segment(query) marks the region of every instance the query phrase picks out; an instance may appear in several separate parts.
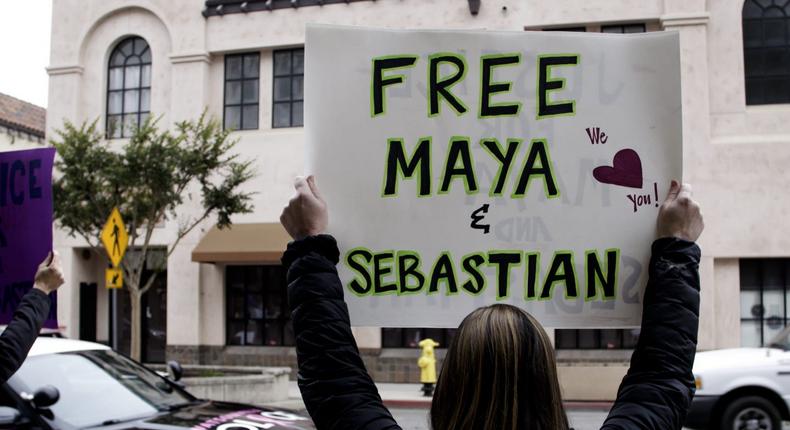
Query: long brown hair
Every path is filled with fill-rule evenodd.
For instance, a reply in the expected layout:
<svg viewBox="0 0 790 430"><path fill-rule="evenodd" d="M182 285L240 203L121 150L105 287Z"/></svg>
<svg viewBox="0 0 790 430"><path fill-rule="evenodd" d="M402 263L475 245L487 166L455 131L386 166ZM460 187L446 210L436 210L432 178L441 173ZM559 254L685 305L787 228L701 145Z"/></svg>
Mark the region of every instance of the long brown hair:
<svg viewBox="0 0 790 430"><path fill-rule="evenodd" d="M542 326L527 312L511 305L497 304L475 310L465 318L447 352L437 384L431 409L431 423L434 430L567 430L569 426L562 403L553 348Z"/></svg>

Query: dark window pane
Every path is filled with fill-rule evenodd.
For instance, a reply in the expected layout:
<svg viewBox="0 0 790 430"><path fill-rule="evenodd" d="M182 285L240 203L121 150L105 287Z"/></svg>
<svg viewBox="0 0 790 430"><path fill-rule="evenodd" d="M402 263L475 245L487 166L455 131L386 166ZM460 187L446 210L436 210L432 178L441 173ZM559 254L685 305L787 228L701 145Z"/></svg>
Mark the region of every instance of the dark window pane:
<svg viewBox="0 0 790 430"><path fill-rule="evenodd" d="M261 320L266 316L264 314L263 297L260 293L249 293L249 289L248 292L245 297L246 301L246 310L247 312L246 317L250 319Z"/></svg>
<svg viewBox="0 0 790 430"><path fill-rule="evenodd" d="M747 79L746 84L746 97L747 105L751 105L760 104L764 103L763 88L763 84L761 80L755 79Z"/></svg>
<svg viewBox="0 0 790 430"><path fill-rule="evenodd" d="M744 21L743 26L743 32L744 44L745 48L758 47L762 46L762 28L758 21Z"/></svg>
<svg viewBox="0 0 790 430"><path fill-rule="evenodd" d="M273 121L273 125L275 128L282 127L290 127L291 123L290 118L290 103L278 103L274 105Z"/></svg>
<svg viewBox="0 0 790 430"><path fill-rule="evenodd" d="M109 89L112 90L123 89L123 68L119 67L120 68L111 68L109 72Z"/></svg>
<svg viewBox="0 0 790 430"><path fill-rule="evenodd" d="M125 56L123 57L128 57L133 54L133 50L134 38L130 38L121 43L120 48L121 53Z"/></svg>
<svg viewBox="0 0 790 430"><path fill-rule="evenodd" d="M283 341L283 334L284 324L280 322L270 322L266 321L265 333L266 335L265 344L271 346L275 346L282 345Z"/></svg>
<svg viewBox="0 0 790 430"><path fill-rule="evenodd" d="M141 95L140 104L140 111L145 112L151 111L150 110L150 90L148 89L144 89L146 90L141 90L140 97Z"/></svg>
<svg viewBox="0 0 790 430"><path fill-rule="evenodd" d="M785 103L790 101L790 78L776 78L763 81L765 82L764 99L765 103Z"/></svg>
<svg viewBox="0 0 790 430"><path fill-rule="evenodd" d="M242 90L243 98L243 103L247 104L250 103L258 103L259 97L259 84L258 80L245 80L243 83L243 92ZM228 84L238 83L236 82L232 82Z"/></svg>
<svg viewBox="0 0 790 430"><path fill-rule="evenodd" d="M247 290L253 292L262 293L264 284L264 268L260 266L247 267L248 275L246 279L247 285Z"/></svg>
<svg viewBox="0 0 790 430"><path fill-rule="evenodd" d="M243 63L243 72L245 78L257 78L259 75L259 57L258 53L253 55L245 55Z"/></svg>
<svg viewBox="0 0 790 430"><path fill-rule="evenodd" d="M251 106L243 106L243 116L242 120L243 124L243 129L249 130L250 129L258 129L258 104Z"/></svg>
<svg viewBox="0 0 790 430"><path fill-rule="evenodd" d="M240 107L226 107L224 117L225 115L225 129L239 130L240 126L241 116Z"/></svg>
<svg viewBox="0 0 790 430"><path fill-rule="evenodd" d="M624 338L623 347L625 349L632 349L636 347L641 329L628 329L627 330L623 330L623 334Z"/></svg>
<svg viewBox="0 0 790 430"><path fill-rule="evenodd" d="M113 66L123 66L125 61L125 57L122 52L121 53L119 50L114 52L114 53L111 57L110 65Z"/></svg>
<svg viewBox="0 0 790 430"><path fill-rule="evenodd" d="M108 114L118 114L122 112L122 104L123 96L122 92L119 91L109 92L108 107Z"/></svg>
<svg viewBox="0 0 790 430"><path fill-rule="evenodd" d="M382 347L387 348L397 348L401 346L402 329L398 328L382 328Z"/></svg>
<svg viewBox="0 0 790 430"><path fill-rule="evenodd" d="M226 71L225 73L226 79L240 79L242 76L242 57L236 56L226 57Z"/></svg>
<svg viewBox="0 0 790 430"><path fill-rule="evenodd" d="M292 93L291 95L293 100L303 100L303 77L299 76L300 77L294 77L292 81Z"/></svg>
<svg viewBox="0 0 790 430"><path fill-rule="evenodd" d="M140 87L140 67L138 66L125 67L125 82L124 84L125 88L136 88Z"/></svg>
<svg viewBox="0 0 790 430"><path fill-rule="evenodd" d="M245 345L264 345L264 338L263 321L257 321L249 320L246 325L245 340Z"/></svg>
<svg viewBox="0 0 790 430"><path fill-rule="evenodd" d="M760 76L764 74L763 55L763 51L758 49L753 50L747 50L744 55L745 55L745 72L747 77L753 77Z"/></svg>
<svg viewBox="0 0 790 430"><path fill-rule="evenodd" d="M786 23L786 19L771 19L769 20L763 20L764 46L783 46L787 44Z"/></svg>
<svg viewBox="0 0 790 430"><path fill-rule="evenodd" d="M230 345L244 345L244 341L245 331L246 324L242 321L227 321L228 326L226 343Z"/></svg>
<svg viewBox="0 0 790 430"><path fill-rule="evenodd" d="M297 74L304 74L304 49L299 49L301 50L294 51L293 58L293 68L292 73Z"/></svg>
<svg viewBox="0 0 790 430"><path fill-rule="evenodd" d="M599 348L598 338L596 331L597 330L586 329L578 331L578 348L583 349L595 349Z"/></svg>
<svg viewBox="0 0 790 430"><path fill-rule="evenodd" d="M143 65L141 71L141 83L143 87L150 87L151 85L151 65Z"/></svg>
<svg viewBox="0 0 790 430"><path fill-rule="evenodd" d="M418 347L418 344L423 338L422 330L418 328L405 328L403 330L404 342L403 347L414 348Z"/></svg>
<svg viewBox="0 0 790 430"><path fill-rule="evenodd" d="M762 18L782 18L786 15L785 14L783 9L778 7L767 7L763 12Z"/></svg>
<svg viewBox="0 0 790 430"><path fill-rule="evenodd" d="M291 78L275 78L274 83L274 101L285 101L290 100L291 88Z"/></svg>
<svg viewBox="0 0 790 430"><path fill-rule="evenodd" d="M234 320L239 319L243 319L246 317L244 303L244 297L243 293L239 292L235 292L231 294L230 290L227 298L228 302L228 313L227 317Z"/></svg>
<svg viewBox="0 0 790 430"><path fill-rule="evenodd" d="M292 116L293 114L292 126L296 127L297 126L303 126L303 102L295 102L292 106Z"/></svg>
<svg viewBox="0 0 790 430"><path fill-rule="evenodd" d="M230 81L225 83L225 104L240 104L241 102L242 85L241 81Z"/></svg>
<svg viewBox="0 0 790 430"><path fill-rule="evenodd" d="M555 341L556 349L577 349L576 338L576 334L577 330L561 329L556 329L555 332Z"/></svg>
<svg viewBox="0 0 790 430"><path fill-rule="evenodd" d="M622 344L620 336L622 330L610 329L600 330L601 344L601 348L606 349L622 349Z"/></svg>
<svg viewBox="0 0 790 430"><path fill-rule="evenodd" d="M128 90L124 92L124 112L126 113L135 112L139 111L139 90Z"/></svg>
<svg viewBox="0 0 790 430"><path fill-rule="evenodd" d="M292 322L290 320L286 323L283 338L283 346L295 346L295 336Z"/></svg>
<svg viewBox="0 0 790 430"><path fill-rule="evenodd" d="M287 75L291 73L291 51L276 51L274 54L274 72L276 76L283 75Z"/></svg>
<svg viewBox="0 0 790 430"><path fill-rule="evenodd" d="M616 26L602 26L601 31L603 33L624 33L624 27L619 25L614 25Z"/></svg>
<svg viewBox="0 0 790 430"><path fill-rule="evenodd" d="M140 58L141 62L144 63L149 64L152 62L151 55L151 51L152 50L148 49L144 51Z"/></svg>
<svg viewBox="0 0 790 430"><path fill-rule="evenodd" d="M628 25L624 26L624 33L641 33L646 32L646 28L645 24L630 24L632 25Z"/></svg>

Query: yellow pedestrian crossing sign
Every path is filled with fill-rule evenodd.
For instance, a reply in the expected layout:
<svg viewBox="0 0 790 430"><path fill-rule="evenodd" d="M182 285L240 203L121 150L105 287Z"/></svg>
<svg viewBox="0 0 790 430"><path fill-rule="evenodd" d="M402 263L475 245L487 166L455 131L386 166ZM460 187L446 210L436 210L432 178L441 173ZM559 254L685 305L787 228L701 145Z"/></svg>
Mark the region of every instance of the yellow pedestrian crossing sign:
<svg viewBox="0 0 790 430"><path fill-rule="evenodd" d="M120 214L116 206L110 215L101 233L101 240L114 267L118 267L125 253L128 243L128 234Z"/></svg>
<svg viewBox="0 0 790 430"><path fill-rule="evenodd" d="M106 271L106 289L118 289L122 288L123 284L123 276L121 268L107 268Z"/></svg>

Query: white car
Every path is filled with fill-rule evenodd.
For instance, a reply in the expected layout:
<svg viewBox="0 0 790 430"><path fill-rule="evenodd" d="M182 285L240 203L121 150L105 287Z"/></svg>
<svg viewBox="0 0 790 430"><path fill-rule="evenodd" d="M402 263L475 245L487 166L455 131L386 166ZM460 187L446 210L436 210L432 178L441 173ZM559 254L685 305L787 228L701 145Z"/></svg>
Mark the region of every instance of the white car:
<svg viewBox="0 0 790 430"><path fill-rule="evenodd" d="M763 348L741 348L710 351L698 353L695 358L694 371L697 388L687 419L686 426L693 429L734 430L782 430L782 420L790 420L790 325Z"/></svg>
<svg viewBox="0 0 790 430"><path fill-rule="evenodd" d="M164 377L101 344L65 339L39 337L22 366L5 384L0 384L0 429L54 430L95 429L145 429L264 430L268 429L309 430L315 428L309 418L285 410L242 404L196 399L176 381L180 378L181 368L175 361L169 365L173 378Z"/></svg>

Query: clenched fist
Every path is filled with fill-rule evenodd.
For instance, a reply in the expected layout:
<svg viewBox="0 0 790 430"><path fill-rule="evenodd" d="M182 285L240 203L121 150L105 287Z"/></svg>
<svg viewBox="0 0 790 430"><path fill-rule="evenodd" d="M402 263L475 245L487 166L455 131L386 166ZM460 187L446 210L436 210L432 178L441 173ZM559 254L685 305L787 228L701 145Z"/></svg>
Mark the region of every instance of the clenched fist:
<svg viewBox="0 0 790 430"><path fill-rule="evenodd" d="M677 182L673 180L666 199L660 207L657 224L657 238L674 237L690 241L696 241L701 234L704 228L703 218L698 203L691 198L691 186L688 184L681 185Z"/></svg>
<svg viewBox="0 0 790 430"><path fill-rule="evenodd" d="M324 201L319 192L313 176L307 178L301 177L297 177L295 181L296 196L292 198L284 209L280 217L281 223L292 238L296 240L306 237L324 233L328 224L328 211L326 202Z"/></svg>

